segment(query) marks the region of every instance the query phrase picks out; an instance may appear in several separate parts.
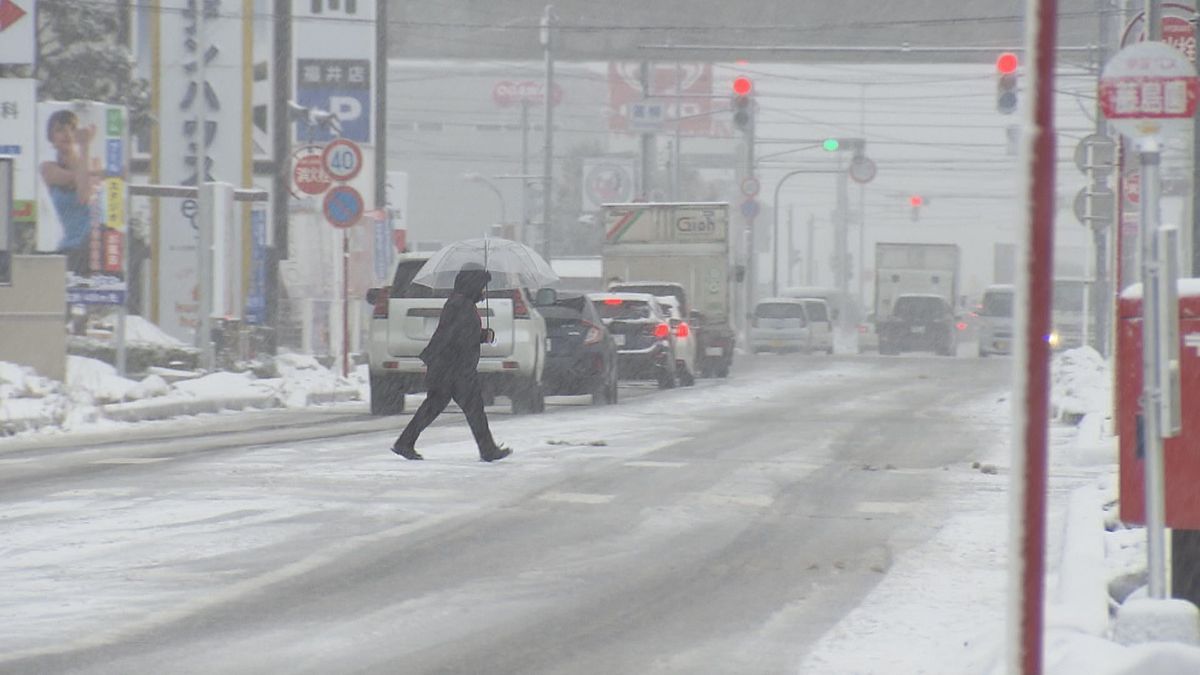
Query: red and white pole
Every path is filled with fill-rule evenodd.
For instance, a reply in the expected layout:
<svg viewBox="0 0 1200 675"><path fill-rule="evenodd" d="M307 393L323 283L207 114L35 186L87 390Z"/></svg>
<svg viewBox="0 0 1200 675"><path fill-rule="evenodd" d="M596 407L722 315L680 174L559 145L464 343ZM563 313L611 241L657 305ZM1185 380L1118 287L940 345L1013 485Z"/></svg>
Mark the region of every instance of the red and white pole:
<svg viewBox="0 0 1200 675"><path fill-rule="evenodd" d="M1010 580L1007 663L1006 673L1036 675L1042 673L1048 429L1049 419L1049 367L1053 265L1056 137L1054 126L1054 82L1057 0L1026 0L1026 47L1031 99L1025 109L1024 160L1026 167L1023 199L1026 215L1017 280L1018 307L1015 357L1013 443L1010 520Z"/></svg>

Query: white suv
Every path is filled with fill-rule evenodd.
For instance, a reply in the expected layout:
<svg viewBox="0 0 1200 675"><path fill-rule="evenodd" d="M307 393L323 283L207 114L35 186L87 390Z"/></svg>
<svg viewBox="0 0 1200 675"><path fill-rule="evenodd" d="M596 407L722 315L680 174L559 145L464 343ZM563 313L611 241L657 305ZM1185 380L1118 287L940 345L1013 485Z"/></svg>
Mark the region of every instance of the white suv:
<svg viewBox="0 0 1200 675"><path fill-rule="evenodd" d="M449 291L435 291L410 281L429 257L427 253L401 256L397 264L392 286L369 290L366 300L374 306L369 331L370 410L373 415L399 414L405 410L405 394L423 390L426 367L418 356L427 344L437 324ZM544 411L542 376L545 360L547 333L544 319L536 310L528 293L523 290L488 291L488 298L478 305L481 318L496 334L495 342L482 345L478 369L483 384L485 401L501 395L511 398L514 413L535 413Z"/></svg>

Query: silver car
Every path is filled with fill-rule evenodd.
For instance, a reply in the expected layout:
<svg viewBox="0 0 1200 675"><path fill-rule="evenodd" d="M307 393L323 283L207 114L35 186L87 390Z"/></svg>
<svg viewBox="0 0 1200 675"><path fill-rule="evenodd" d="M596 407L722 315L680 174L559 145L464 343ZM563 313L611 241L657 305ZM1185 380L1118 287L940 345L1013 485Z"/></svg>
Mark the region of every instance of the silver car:
<svg viewBox="0 0 1200 675"><path fill-rule="evenodd" d="M986 287L982 297L978 320L978 353L982 358L992 354L1011 354L1013 346L1013 318L1014 286L1006 284L999 284Z"/></svg>
<svg viewBox="0 0 1200 675"><path fill-rule="evenodd" d="M791 298L765 298L756 303L751 327L749 333L750 348L752 352L773 351L777 352L798 351L809 352L813 350L813 338L804 301Z"/></svg>

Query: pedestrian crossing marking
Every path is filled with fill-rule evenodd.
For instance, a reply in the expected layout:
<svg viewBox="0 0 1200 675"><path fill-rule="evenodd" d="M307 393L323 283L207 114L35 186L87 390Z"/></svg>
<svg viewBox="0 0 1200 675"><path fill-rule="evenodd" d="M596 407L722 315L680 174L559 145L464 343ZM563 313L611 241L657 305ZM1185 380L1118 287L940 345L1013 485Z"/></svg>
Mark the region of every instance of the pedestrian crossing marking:
<svg viewBox="0 0 1200 675"><path fill-rule="evenodd" d="M681 468L687 466L687 462L658 461L652 460L637 460L625 462L625 466L643 468Z"/></svg>
<svg viewBox="0 0 1200 675"><path fill-rule="evenodd" d="M539 496L538 498L545 501L568 503L587 504L595 505L608 503L614 499L614 495L587 493L565 492L548 492Z"/></svg>
<svg viewBox="0 0 1200 675"><path fill-rule="evenodd" d="M863 502L858 505L857 511L861 513L892 514L897 514L908 510L909 506L907 503L899 502L875 502Z"/></svg>
<svg viewBox="0 0 1200 675"><path fill-rule="evenodd" d="M769 495L725 495L705 493L703 497L706 502L719 505L730 505L747 506L757 508L765 508L771 506L774 501L773 497Z"/></svg>

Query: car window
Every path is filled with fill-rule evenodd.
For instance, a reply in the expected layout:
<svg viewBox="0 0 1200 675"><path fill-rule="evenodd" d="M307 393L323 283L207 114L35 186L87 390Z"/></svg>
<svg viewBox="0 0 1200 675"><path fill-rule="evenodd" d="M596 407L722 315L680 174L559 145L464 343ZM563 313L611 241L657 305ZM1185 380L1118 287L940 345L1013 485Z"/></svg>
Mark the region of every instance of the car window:
<svg viewBox="0 0 1200 675"><path fill-rule="evenodd" d="M942 299L935 297L928 297L902 296L896 300L893 310L893 314L899 317L917 320L933 320L942 318L947 312L946 304Z"/></svg>
<svg viewBox="0 0 1200 675"><path fill-rule="evenodd" d="M657 296L673 296L682 306L684 302L684 295L682 289L673 285L641 284L622 283L610 285L610 290L620 290L621 292L638 293L645 293Z"/></svg>
<svg viewBox="0 0 1200 675"><path fill-rule="evenodd" d="M990 291L985 293L980 313L982 316L997 317L1013 317L1013 293L1009 291Z"/></svg>
<svg viewBox="0 0 1200 675"><path fill-rule="evenodd" d="M755 314L757 318L776 319L805 319L804 307L798 304L792 303L761 303L755 307Z"/></svg>
<svg viewBox="0 0 1200 675"><path fill-rule="evenodd" d="M633 320L648 319L654 316L653 310L648 302L643 300L628 300L606 299L600 301L596 306L601 319L614 320Z"/></svg>
<svg viewBox="0 0 1200 675"><path fill-rule="evenodd" d="M822 302L816 301L810 301L805 303L805 309L810 320L814 322L827 322L829 319L826 309L826 305Z"/></svg>
<svg viewBox="0 0 1200 675"><path fill-rule="evenodd" d="M423 258L413 260L403 260L398 262L389 294L391 298L412 297L429 297L429 295L409 295L412 279L426 262ZM421 286L422 292L428 293L430 289Z"/></svg>

